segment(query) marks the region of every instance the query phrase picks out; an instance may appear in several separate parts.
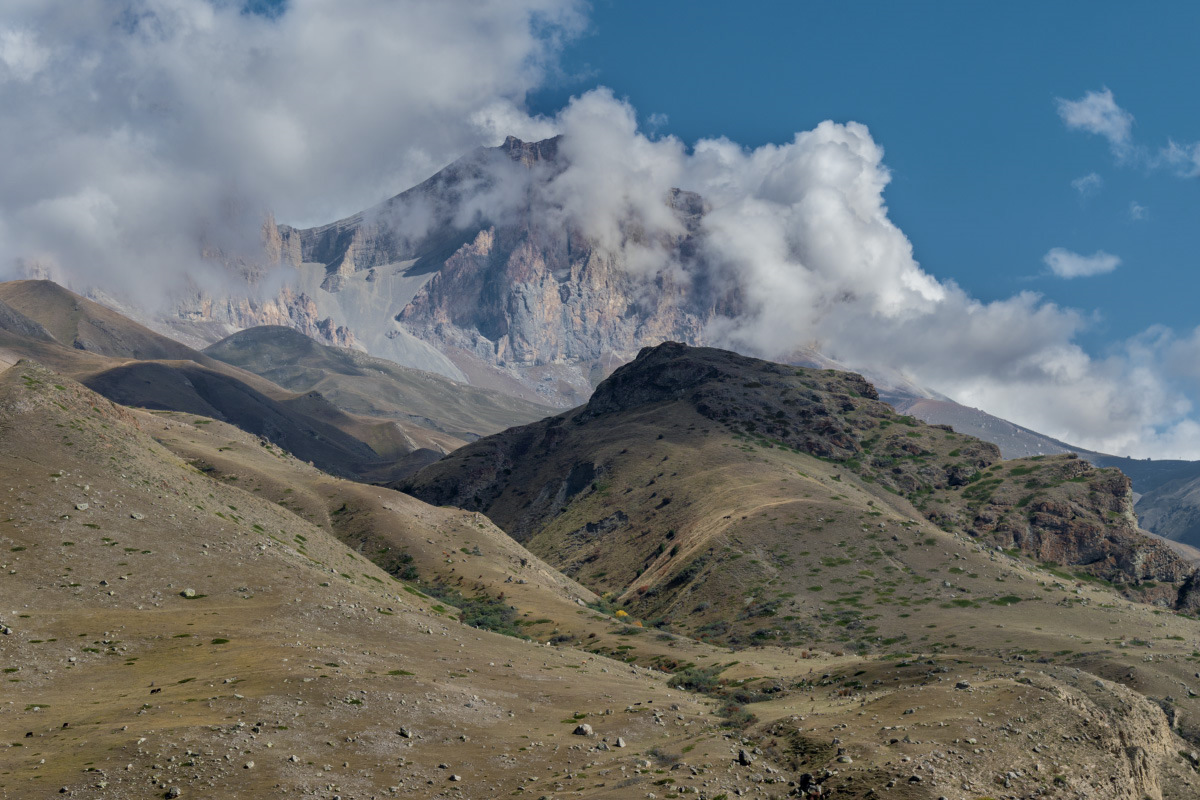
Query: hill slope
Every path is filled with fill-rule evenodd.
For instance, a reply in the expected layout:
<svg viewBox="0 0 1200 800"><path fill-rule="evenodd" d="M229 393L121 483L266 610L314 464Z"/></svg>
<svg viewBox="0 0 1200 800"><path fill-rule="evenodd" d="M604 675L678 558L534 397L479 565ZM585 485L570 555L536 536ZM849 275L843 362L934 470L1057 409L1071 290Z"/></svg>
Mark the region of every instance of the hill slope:
<svg viewBox="0 0 1200 800"><path fill-rule="evenodd" d="M0 706L0 792L25 798L58 792L87 797L165 796L176 786L187 796L492 797L512 794L625 798L653 793L706 796L789 793L924 800L994 796L1005 781L1008 793L1110 798L1194 796L1200 784L1184 753L1194 701L1179 688L1191 676L1192 621L1124 601L1098 585L1070 592L1029 562L996 555L915 519L907 529L885 508L898 534L937 538L945 552L907 541L902 545L964 586L1001 576L1024 600L971 607L910 606L925 626L902 659L761 646L735 654L613 616L584 589L540 562L474 513L434 508L386 490L333 479L230 426L172 412L130 412L61 377L25 362L0 375L0 472L14 491L0 496L0 585L7 603L0 611L0 648L9 702ZM463 598L503 590L539 641L575 641L582 649L534 644L458 624L478 608L423 596L437 584L458 590ZM755 447L765 466L800 456ZM1117 642L1115 620L1149 639ZM946 569L945 563L981 570L979 577ZM865 531L849 547L876 543ZM570 734L583 721L591 735Z"/></svg>
<svg viewBox="0 0 1200 800"><path fill-rule="evenodd" d="M354 797L435 795L487 797L514 792L536 779L585 796L604 796L594 773L634 774L651 743L678 751L684 741L714 730L704 716L705 703L678 696L651 674L583 654L543 647L458 624L452 609L415 593L311 522L228 481L205 477L159 445L141 429L205 432L189 422L150 418L112 404L77 384L24 361L0 375L0 473L14 490L0 498L4 609L0 613L6 703L0 709L0 794L22 798L62 793L85 797L164 797L175 786L186 796L262 797L315 792ZM393 517L415 543L461 525L464 515L406 503ZM575 738L561 719L589 713L596 736ZM672 725L659 726L648 709L673 709ZM636 705L647 712L604 716L604 708ZM585 753L593 774L575 774ZM269 458L305 469L278 452ZM615 748L617 735L632 746Z"/></svg>
<svg viewBox="0 0 1200 800"><path fill-rule="evenodd" d="M1115 470L1098 470L1072 456L1002 462L995 446L897 414L876 399L873 388L857 375L786 367L715 350L668 344L645 351L598 387L591 401L581 409L473 443L408 479L401 487L428 501L481 510L517 539L573 574L586 567L603 573L602 584L629 601L663 584L680 590L720 563L730 569L728 540L738 538L742 520L791 521L777 527L806 529L830 517L861 525L918 512L948 531L961 532L1050 561L1080 566L1098 578L1119 583L1156 582L1153 598L1191 609L1191 568L1161 543L1137 531L1127 479ZM661 599L650 607L660 612L677 601ZM783 459L758 456L761 446L776 451Z"/></svg>
<svg viewBox="0 0 1200 800"><path fill-rule="evenodd" d="M75 294L50 281L40 280L22 280L0 283L0 300L29 319L34 320L61 345L114 358L146 360L152 359L208 361L190 348L155 332L106 307Z"/></svg>
<svg viewBox="0 0 1200 800"><path fill-rule="evenodd" d="M346 412L374 417L399 419L467 440L546 417L552 409L496 392L458 383L438 375L409 368L356 351L324 345L288 327L270 326L247 329L206 348L204 354L257 374L289 390L301 393L316 391Z"/></svg>
<svg viewBox="0 0 1200 800"><path fill-rule="evenodd" d="M958 431L996 444L1006 459L1044 454L1076 453L1094 466L1119 469L1130 478L1133 490L1139 495L1134 508L1142 527L1164 538L1194 547L1200 546L1200 461L1135 459L1094 452L1065 443L975 409L942 399L904 398L892 403L898 410L932 424L948 424Z"/></svg>
<svg viewBox="0 0 1200 800"><path fill-rule="evenodd" d="M316 392L292 393L261 377L198 352L162 336L122 316L46 281L0 282L0 295L16 303L0 316L0 344L19 357L29 357L69 375L121 404L154 409L170 409L228 421L332 472L347 476L384 480L403 475L461 444L462 440L402 420L361 418L347 413Z"/></svg>

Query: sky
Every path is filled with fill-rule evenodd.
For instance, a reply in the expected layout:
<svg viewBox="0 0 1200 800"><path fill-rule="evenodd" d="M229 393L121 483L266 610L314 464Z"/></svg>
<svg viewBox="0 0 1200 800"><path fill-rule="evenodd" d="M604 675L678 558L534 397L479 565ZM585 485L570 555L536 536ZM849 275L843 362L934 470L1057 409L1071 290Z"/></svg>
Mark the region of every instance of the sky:
<svg viewBox="0 0 1200 800"><path fill-rule="evenodd" d="M1185 92L1200 63L1193 41L1200 6L1163 2L1149 11L1118 3L806 3L626 2L611 0L403 0L5 0L0 15L0 276L47 274L78 288L91 284L151 299L181 279L221 281L201 250L253 255L263 214L297 225L327 223L402 191L475 146L561 134L573 162L547 199L640 273L696 270L623 235L631 215L668 237L677 225L660 200L674 185L700 193L713 205L704 229L705 269L747 293L748 313L713 324L711 341L770 358L810 344L853 365L885 364L963 402L1076 444L1123 455L1200 458L1200 320L1194 311L1200 238L1200 108Z"/></svg>
<svg viewBox="0 0 1200 800"><path fill-rule="evenodd" d="M1200 322L1192 292L1167 289L1195 285L1200 259L1200 163L1151 165L1160 148L1200 142L1200 106L1186 95L1199 73L1200 4L1163 2L1150 9L1119 2L901 3L755 2L731 12L727 4L664 0L645 4L602 0L594 5L589 32L567 48L562 61L567 77L533 96L531 107L548 114L583 89L600 83L629 99L645 123L655 114L667 119L658 129L687 141L724 136L750 147L782 141L827 119L862 122L882 147L893 178L886 192L890 216L911 239L920 265L940 278L953 279L980 300L996 300L1027 289L1101 317L1082 337L1093 348L1133 335L1156 323L1187 329ZM1105 136L1066 126L1058 111L1058 100L1077 100L1108 88L1116 105L1132 117L1129 143L1152 158L1117 158ZM1088 280L1057 280L1043 258L1056 247L1087 256L1101 251L1121 259L1117 270Z"/></svg>

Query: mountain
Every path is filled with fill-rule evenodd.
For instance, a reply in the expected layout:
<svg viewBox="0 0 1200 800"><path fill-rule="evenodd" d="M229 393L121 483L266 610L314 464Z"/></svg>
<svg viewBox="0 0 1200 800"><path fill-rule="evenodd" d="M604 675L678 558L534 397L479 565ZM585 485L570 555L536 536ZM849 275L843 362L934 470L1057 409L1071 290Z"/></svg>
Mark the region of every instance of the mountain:
<svg viewBox="0 0 1200 800"><path fill-rule="evenodd" d="M760 615L772 624L750 636L793 641L849 636L856 629L815 631L806 615L773 620L786 609L814 603L777 597L825 597L811 594L813 575L850 587L864 575L863 564L890 563L889 571L914 572L900 548L944 546L941 536L907 530L922 518L946 533L964 532L978 542L1113 585L1128 596L1191 611L1199 601L1193 567L1162 543L1137 530L1128 479L1115 470L1098 470L1072 455L1002 461L996 446L894 412L859 375L773 364L723 351L669 343L645 350L599 386L587 406L467 445L401 482L399 488L431 503L481 511L529 549L597 591L607 592L642 617L674 619L694 636L711 629L719 640L745 644L748 631L727 623ZM893 613L925 592L918 588L889 600L886 630L905 628ZM850 538L882 541L879 528L897 543L846 545ZM854 645L873 649L879 639L865 636ZM821 563L806 575L790 566Z"/></svg>
<svg viewBox="0 0 1200 800"><path fill-rule="evenodd" d="M313 228L297 229L269 220L264 230L268 254L289 284L277 297L256 300L254 291L217 296L201 292L180 301L174 313L162 321L173 330L211 342L241 328L270 324L337 333L325 339L338 345L351 341L370 354L461 381L561 407L585 401L594 385L643 346L671 338L700 343L706 326L716 315L737 310L738 296L704 281L678 282L668 276L640 277L622 254L603 247L570 224L547 188L567 165L555 139L530 144L510 137L502 146L473 151L418 186L348 218ZM689 258L695 254L697 225L706 208L698 195L676 190L662 202L678 222L680 234L668 241L647 243ZM258 280L268 267L239 269L248 280Z"/></svg>
<svg viewBox="0 0 1200 800"><path fill-rule="evenodd" d="M530 403L501 393L457 383L436 374L407 368L354 350L324 345L288 327L268 326L241 331L205 349L204 354L257 374L291 391L301 393L316 392L344 411L376 418L399 419L467 441L516 425L538 420L553 412L549 407Z"/></svg>
<svg viewBox="0 0 1200 800"><path fill-rule="evenodd" d="M533 552L602 596L615 607L664 631L741 648L779 646L851 653L870 663L913 664L914 652L951 655L961 672L1001 662L1018 681L1057 662L1079 671L1078 687L1115 680L1161 700L1189 738L1200 732L1180 711L1173 680L1189 684L1190 668L1156 652L1129 652L1136 619L1177 621L1196 612L1195 568L1135 527L1128 481L1116 470L1100 470L1069 454L1002 461L995 446L893 412L859 376L761 362L721 351L667 344L644 352L601 384L589 404L545 421L473 442L402 482L399 488L431 503L479 510ZM888 677L865 668L863 680L847 691L850 709L872 715L871 737L883 726L902 726L881 739L923 736L904 724L910 710L871 694ZM949 679L947 694L925 697L923 714L935 704L977 708L978 698L954 697L953 684L969 692L977 682ZM983 797L987 787L967 784L963 797ZM1144 672L1149 663L1169 671L1153 679ZM809 711L781 699L778 710ZM1142 638L1140 647L1159 647L1161 639ZM1031 796L1032 784L1015 796Z"/></svg>
<svg viewBox="0 0 1200 800"><path fill-rule="evenodd" d="M376 419L348 414L315 391L290 392L262 378L175 342L109 309L47 281L18 281L0 284L0 344L13 355L12 361L28 357L66 374L116 402L136 407L179 411L230 422L336 474L381 480L395 479L461 444L462 440L401 420Z"/></svg>
<svg viewBox="0 0 1200 800"><path fill-rule="evenodd" d="M294 228L268 219L264 225L265 264L229 263L229 269L246 282L243 289L214 295L199 290L178 300L175 309L155 324L202 348L244 328L281 324L321 340L539 404L568 407L584 403L597 383L642 347L670 339L703 346L711 322L738 315L742 299L718 280L675 281L668 275L645 277L618 248L603 247L569 224L553 187L569 164L556 139L530 143L510 137L500 147L477 149L415 187L350 217L312 228ZM857 365L877 387L882 397L906 413L996 442L1009 458L1074 451L1098 466L1121 466L1133 479L1143 526L1164 538L1200 546L1200 463L1172 465L1167 479L1163 467L1089 452L958 404L887 368ZM662 201L678 223L680 233L669 241L649 243L686 261L703 258L697 231L707 211L703 197L675 191ZM791 361L808 366L843 367L818 353L800 350ZM622 235L639 246L637 220L628 220Z"/></svg>

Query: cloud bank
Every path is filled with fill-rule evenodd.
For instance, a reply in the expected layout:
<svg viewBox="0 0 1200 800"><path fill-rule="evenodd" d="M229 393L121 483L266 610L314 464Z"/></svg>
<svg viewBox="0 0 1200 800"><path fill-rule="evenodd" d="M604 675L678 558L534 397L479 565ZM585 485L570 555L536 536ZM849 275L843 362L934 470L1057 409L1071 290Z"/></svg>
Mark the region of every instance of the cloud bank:
<svg viewBox="0 0 1200 800"><path fill-rule="evenodd" d="M117 289L135 291L161 275L204 271L198 245L236 254L257 246L259 221L268 209L288 222L316 224L354 212L430 175L466 150L492 141L496 128L521 118L525 95L554 72L562 43L584 29L583 4L572 0L404 0L292 0L274 17L243 13L235 3L212 0L13 0L0 5L0 187L0 268L11 274L15 260L34 261L59 278L86 276Z"/></svg>
<svg viewBox="0 0 1200 800"><path fill-rule="evenodd" d="M583 93L550 119L527 114L525 97L557 74L560 48L588 25L584 6L571 0L406 0L293 0L274 16L253 15L217 0L10 0L0 11L0 260L0 270L33 264L67 282L131 292L212 269L198 256L203 247L254 254L264 213L297 225L327 222L390 197L480 144L496 144L508 133L531 141L561 132L560 151L569 166L544 186L544 205L615 253L637 274L716 282L739 289L747 313L714 322L709 340L761 356L782 357L810 345L848 364L887 365L956 399L1077 444L1121 454L1200 457L1200 430L1187 397L1199 385L1200 330L1183 336L1157 329L1096 356L1076 342L1091 319L1027 292L986 303L921 269L907 236L891 221L884 196L890 177L881 147L862 123L827 121L784 142L750 149L724 138L687 143L662 133L666 119L654 116L642 130L636 110L604 88ZM1106 137L1118 157L1133 146L1131 117L1105 89L1058 105L1066 125ZM680 221L665 205L674 187L699 193L708 204L694 254L684 261L662 244L681 234ZM1111 256L1063 253L1054 263L1073 275L1104 268ZM497 212L523 194L499 187L478 199L475 211ZM1181 173L1200 162L1189 146L1177 145L1170 156Z"/></svg>

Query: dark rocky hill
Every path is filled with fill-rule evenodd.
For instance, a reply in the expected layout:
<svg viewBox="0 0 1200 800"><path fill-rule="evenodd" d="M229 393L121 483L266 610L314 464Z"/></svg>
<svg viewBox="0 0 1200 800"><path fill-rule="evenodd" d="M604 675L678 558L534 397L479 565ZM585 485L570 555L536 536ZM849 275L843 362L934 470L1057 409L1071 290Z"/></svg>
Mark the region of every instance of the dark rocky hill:
<svg viewBox="0 0 1200 800"><path fill-rule="evenodd" d="M1137 529L1128 479L1116 470L1097 469L1072 454L1003 461L996 446L894 412L859 375L779 365L719 350L669 343L645 350L600 385L587 405L538 423L488 437L459 450L402 482L399 487L430 503L480 510L535 552L588 584L582 570L597 561L611 566L593 588L644 601L647 586L664 588L644 612L660 611L678 599L665 588L682 589L701 571L721 571L724 558L712 539L739 539L747 546L766 547L760 536L779 537L780 531L739 531L753 516L723 512L714 525L709 493L723 491L722 480L745 481L745 496L728 500L757 508L799 504L790 527L808 537L825 527L803 508L818 492L842 507L840 514L869 522L886 508L936 525L940 530L1114 585L1131 597L1190 610L1197 604L1190 579L1194 568L1162 543ZM784 458L770 467L731 466L762 448ZM825 542L833 553L850 545ZM818 470L828 477L809 486Z"/></svg>

